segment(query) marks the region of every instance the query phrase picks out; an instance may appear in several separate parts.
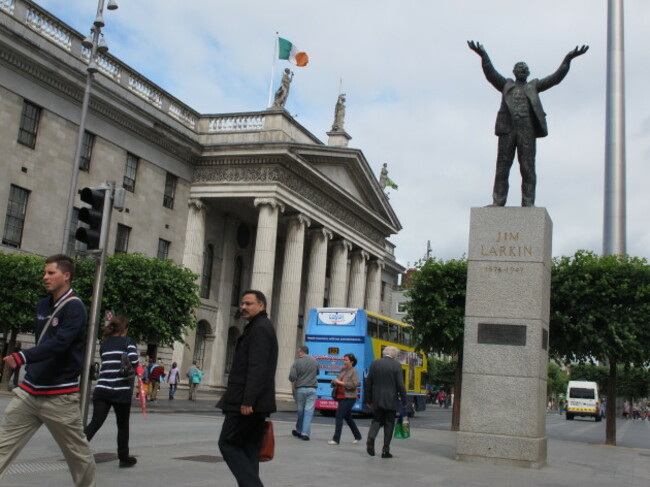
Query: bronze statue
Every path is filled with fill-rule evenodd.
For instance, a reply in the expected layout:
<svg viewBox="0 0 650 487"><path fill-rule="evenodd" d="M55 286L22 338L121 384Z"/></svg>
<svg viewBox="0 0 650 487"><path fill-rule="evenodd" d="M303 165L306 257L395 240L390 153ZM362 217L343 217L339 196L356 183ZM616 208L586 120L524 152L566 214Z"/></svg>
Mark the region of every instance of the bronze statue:
<svg viewBox="0 0 650 487"><path fill-rule="evenodd" d="M282 78L280 87L278 89L275 94L273 107L280 108L284 108L286 102L288 97L290 86L293 76L293 72L286 68L285 69Z"/></svg>
<svg viewBox="0 0 650 487"><path fill-rule="evenodd" d="M565 56L559 68L552 74L544 78L527 81L530 72L525 62L516 63L513 70L515 79L506 78L497 72L483 46L479 42L468 41L468 46L481 57L483 70L486 78L502 95L502 103L496 118L495 134L499 137L496 170L493 192L493 206L505 206L509 187L508 178L516 150L522 177L522 206L534 206L536 183L535 162L536 138L548 136L546 117L539 97L539 93L559 84L569 72L571 60L587 52L588 46L577 47Z"/></svg>

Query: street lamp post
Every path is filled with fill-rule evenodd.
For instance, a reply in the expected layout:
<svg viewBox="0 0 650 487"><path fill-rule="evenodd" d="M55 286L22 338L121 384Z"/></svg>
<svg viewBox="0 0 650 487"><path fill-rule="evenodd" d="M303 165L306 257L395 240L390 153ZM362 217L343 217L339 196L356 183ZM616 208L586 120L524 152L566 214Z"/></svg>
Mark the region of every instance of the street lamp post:
<svg viewBox="0 0 650 487"><path fill-rule="evenodd" d="M106 52L108 48L105 42L101 37L101 30L104 26L103 13L105 0L98 0L97 14L92 26L91 31L92 37L88 36L82 41L82 45L91 50L87 71L85 88L82 103L78 135L72 171L67 210L61 249L61 253L67 254L70 240L70 235L73 230L71 227L74 211L74 206L77 189L77 185L86 120L89 104L90 96L94 75L98 70L96 59L98 53ZM119 8L115 0L108 0L107 10L114 10Z"/></svg>

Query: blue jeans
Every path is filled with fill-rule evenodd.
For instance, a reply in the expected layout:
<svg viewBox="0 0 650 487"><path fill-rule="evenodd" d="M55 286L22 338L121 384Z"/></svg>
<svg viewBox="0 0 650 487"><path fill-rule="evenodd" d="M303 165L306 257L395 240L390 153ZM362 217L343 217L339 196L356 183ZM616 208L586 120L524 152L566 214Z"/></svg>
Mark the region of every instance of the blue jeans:
<svg viewBox="0 0 650 487"><path fill-rule="evenodd" d="M177 384L169 384L169 399L173 399L177 389Z"/></svg>
<svg viewBox="0 0 650 487"><path fill-rule="evenodd" d="M338 400L338 407L336 411L335 434L334 432L333 440L339 444L342 431L343 421L344 419L352 431L355 439L361 440L362 436L357 426L352 417L352 409L356 401L356 398L346 398Z"/></svg>
<svg viewBox="0 0 650 487"><path fill-rule="evenodd" d="M295 399L297 406L297 420L295 429L299 433L303 435L309 436L315 407L316 395L316 388L304 387L296 388L295 395Z"/></svg>

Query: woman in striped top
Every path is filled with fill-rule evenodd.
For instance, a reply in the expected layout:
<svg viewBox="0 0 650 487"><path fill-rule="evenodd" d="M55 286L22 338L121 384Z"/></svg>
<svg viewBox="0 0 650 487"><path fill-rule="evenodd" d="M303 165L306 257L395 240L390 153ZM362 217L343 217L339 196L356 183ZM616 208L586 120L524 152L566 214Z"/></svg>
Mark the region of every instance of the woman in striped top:
<svg viewBox="0 0 650 487"><path fill-rule="evenodd" d="M123 377L120 373L122 355L126 353L134 368L138 365L138 355L136 345L133 339L127 337L128 321L123 315L113 318L103 329L103 339L100 349L102 363L98 379L93 394L93 414L90 422L84 430L89 442L102 425L112 406L115 413L118 431L117 440L118 446L117 450L120 468L131 467L137 463L137 459L129 455L129 421L134 382L134 378Z"/></svg>

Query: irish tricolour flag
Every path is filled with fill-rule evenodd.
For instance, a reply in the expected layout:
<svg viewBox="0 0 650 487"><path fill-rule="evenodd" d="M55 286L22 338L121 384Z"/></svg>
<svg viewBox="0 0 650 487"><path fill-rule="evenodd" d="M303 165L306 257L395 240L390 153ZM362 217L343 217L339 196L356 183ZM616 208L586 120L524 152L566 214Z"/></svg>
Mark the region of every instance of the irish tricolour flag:
<svg viewBox="0 0 650 487"><path fill-rule="evenodd" d="M300 67L306 66L309 60L308 56L305 52L299 51L297 47L291 42L283 38L278 38L279 44L279 54L278 58L286 60Z"/></svg>

